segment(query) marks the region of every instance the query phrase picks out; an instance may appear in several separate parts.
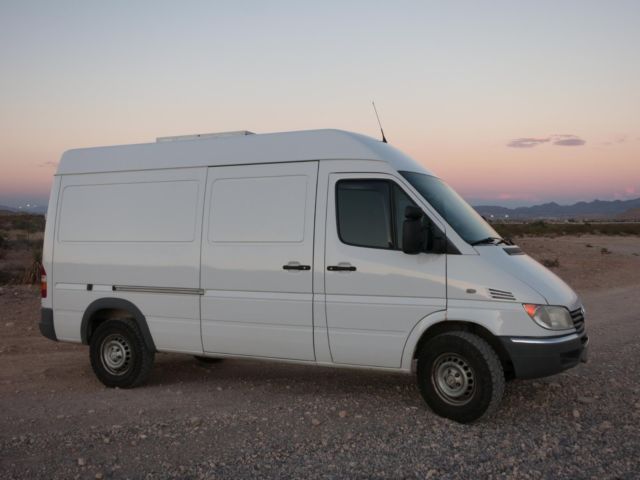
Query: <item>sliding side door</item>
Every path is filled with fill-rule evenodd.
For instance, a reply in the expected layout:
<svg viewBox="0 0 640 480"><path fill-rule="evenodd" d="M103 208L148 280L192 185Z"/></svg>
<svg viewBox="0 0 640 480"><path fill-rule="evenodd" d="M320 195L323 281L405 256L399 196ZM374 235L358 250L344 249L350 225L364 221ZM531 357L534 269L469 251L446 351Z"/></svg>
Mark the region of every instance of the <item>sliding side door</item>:
<svg viewBox="0 0 640 480"><path fill-rule="evenodd" d="M315 198L318 162L298 162L285 164L256 165L209 168L202 245L201 287L204 291L201 301L201 324L204 352L301 360L314 360L312 306L313 245Z"/></svg>

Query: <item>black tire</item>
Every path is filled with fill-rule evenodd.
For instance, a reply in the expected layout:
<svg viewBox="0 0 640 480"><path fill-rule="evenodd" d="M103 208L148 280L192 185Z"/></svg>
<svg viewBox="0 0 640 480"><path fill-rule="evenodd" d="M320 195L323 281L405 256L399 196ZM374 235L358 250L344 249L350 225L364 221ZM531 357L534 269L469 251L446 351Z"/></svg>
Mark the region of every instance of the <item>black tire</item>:
<svg viewBox="0 0 640 480"><path fill-rule="evenodd" d="M451 331L434 337L424 345L418 355L417 376L419 389L427 405L437 414L461 423L469 423L491 415L498 408L505 389L505 378L502 366L497 354L488 343L475 334L462 331Z"/></svg>
<svg viewBox="0 0 640 480"><path fill-rule="evenodd" d="M195 359L202 363L209 364L221 363L224 360L221 358L212 357L200 356L194 356Z"/></svg>
<svg viewBox="0 0 640 480"><path fill-rule="evenodd" d="M93 370L98 379L107 387L132 388L143 384L152 369L155 353L147 348L142 335L135 321L128 319L111 319L100 324L91 338L90 345L90 357Z"/></svg>

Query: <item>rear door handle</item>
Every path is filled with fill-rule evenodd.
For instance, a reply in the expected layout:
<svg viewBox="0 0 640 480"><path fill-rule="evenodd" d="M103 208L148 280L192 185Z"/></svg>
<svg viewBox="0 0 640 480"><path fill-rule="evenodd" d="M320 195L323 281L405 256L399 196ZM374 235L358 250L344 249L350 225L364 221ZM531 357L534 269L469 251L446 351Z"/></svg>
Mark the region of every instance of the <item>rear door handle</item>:
<svg viewBox="0 0 640 480"><path fill-rule="evenodd" d="M327 269L329 271L356 271L356 267L349 264L338 264L340 265L336 265L328 266Z"/></svg>
<svg viewBox="0 0 640 480"><path fill-rule="evenodd" d="M289 262L289 263L285 265L284 264L282 268L285 270L290 270L307 271L311 269L312 268L308 265L302 265L298 262Z"/></svg>

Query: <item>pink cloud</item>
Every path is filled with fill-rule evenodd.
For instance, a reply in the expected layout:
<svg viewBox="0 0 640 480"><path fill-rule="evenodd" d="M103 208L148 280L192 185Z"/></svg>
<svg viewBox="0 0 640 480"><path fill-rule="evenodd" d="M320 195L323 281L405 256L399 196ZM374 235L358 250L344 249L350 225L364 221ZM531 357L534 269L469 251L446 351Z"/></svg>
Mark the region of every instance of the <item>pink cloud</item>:
<svg viewBox="0 0 640 480"><path fill-rule="evenodd" d="M532 148L545 143L550 143L557 146L581 146L586 144L585 140L575 135L569 134L555 134L545 138L527 137L519 138L511 140L507 145L508 147L517 148Z"/></svg>
<svg viewBox="0 0 640 480"><path fill-rule="evenodd" d="M613 198L618 200L622 200L640 197L640 189L636 187L632 186L628 186L620 191L613 193Z"/></svg>
<svg viewBox="0 0 640 480"><path fill-rule="evenodd" d="M630 137L626 134L617 134L611 139L607 141L602 142L603 145L608 146L612 146L616 144L621 144L627 142L628 138Z"/></svg>

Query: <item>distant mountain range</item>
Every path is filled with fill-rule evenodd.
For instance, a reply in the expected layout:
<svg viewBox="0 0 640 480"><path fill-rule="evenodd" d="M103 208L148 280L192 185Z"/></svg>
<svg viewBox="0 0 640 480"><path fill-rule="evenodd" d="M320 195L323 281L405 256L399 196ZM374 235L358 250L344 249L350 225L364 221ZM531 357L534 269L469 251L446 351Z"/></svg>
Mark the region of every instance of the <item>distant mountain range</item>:
<svg viewBox="0 0 640 480"><path fill-rule="evenodd" d="M579 202L572 205L560 205L554 202L528 207L506 208L507 207L482 205L473 207L486 218L492 218L529 219L613 219L640 220L640 198L635 199L607 201L597 200L589 202Z"/></svg>

